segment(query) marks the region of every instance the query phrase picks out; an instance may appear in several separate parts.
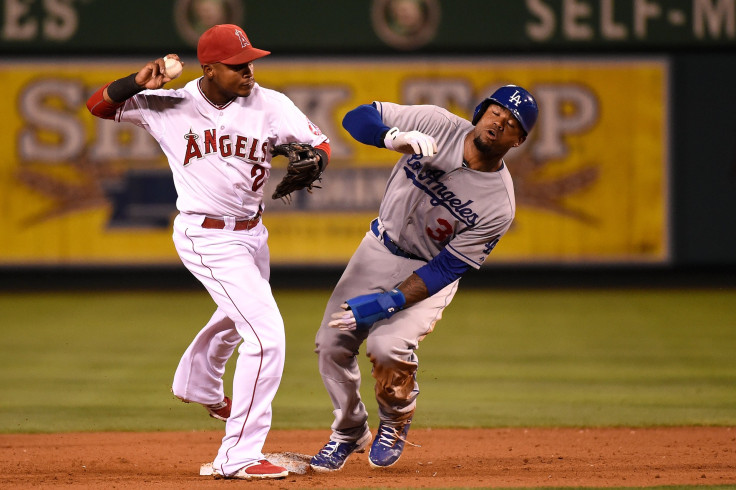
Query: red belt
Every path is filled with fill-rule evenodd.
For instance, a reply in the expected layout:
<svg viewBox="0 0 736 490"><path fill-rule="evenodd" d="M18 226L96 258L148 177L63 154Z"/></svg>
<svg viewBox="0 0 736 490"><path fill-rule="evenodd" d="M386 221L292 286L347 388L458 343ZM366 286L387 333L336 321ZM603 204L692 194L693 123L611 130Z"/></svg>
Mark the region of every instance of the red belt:
<svg viewBox="0 0 736 490"><path fill-rule="evenodd" d="M249 230L255 227L259 223L261 216L260 211L254 218L246 220L239 220L235 222L234 230L237 231ZM201 225L203 228L212 229L224 229L226 225L224 220L215 218L205 217Z"/></svg>

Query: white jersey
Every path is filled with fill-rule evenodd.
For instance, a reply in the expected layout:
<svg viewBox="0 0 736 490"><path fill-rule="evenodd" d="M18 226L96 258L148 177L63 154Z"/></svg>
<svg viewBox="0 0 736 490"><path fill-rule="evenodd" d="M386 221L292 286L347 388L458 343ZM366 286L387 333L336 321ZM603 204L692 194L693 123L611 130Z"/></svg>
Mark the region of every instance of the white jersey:
<svg viewBox="0 0 736 490"><path fill-rule="evenodd" d="M440 107L427 105L405 106L384 102L375 102L384 123L390 127L398 127L400 131L414 130L433 136L437 143L438 153L431 157L412 155L403 155L392 170L379 211L379 217L389 237L403 250L429 260L445 248L457 258L475 268L479 268L500 238L507 232L514 218L516 207L512 180L505 163L496 172L481 172L463 166L464 137L474 128L471 123Z"/></svg>
<svg viewBox="0 0 736 490"><path fill-rule="evenodd" d="M115 116L117 121L133 123L145 129L157 140L169 162L178 196L176 205L179 212L223 218L248 219L263 210L263 189L271 170L271 148L276 145L296 141L316 146L327 141L327 137L282 93L261 87L256 83L249 96L236 98L223 106L215 106L202 93L199 86L200 78L189 82L181 89L146 90L128 99Z"/></svg>

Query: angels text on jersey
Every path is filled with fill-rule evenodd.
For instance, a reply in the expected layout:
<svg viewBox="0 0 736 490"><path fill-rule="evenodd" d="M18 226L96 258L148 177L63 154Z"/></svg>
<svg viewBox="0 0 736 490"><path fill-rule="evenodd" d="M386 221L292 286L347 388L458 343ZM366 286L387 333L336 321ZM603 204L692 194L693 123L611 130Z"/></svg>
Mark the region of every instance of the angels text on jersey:
<svg viewBox="0 0 736 490"><path fill-rule="evenodd" d="M183 163L184 167L188 166L194 158L201 159L208 155L218 153L223 158L235 158L252 163L265 162L268 148L268 140L260 142L258 138L228 134L217 136L216 129L208 129L203 132L204 136L200 142L200 137L190 129L184 136L187 145Z"/></svg>

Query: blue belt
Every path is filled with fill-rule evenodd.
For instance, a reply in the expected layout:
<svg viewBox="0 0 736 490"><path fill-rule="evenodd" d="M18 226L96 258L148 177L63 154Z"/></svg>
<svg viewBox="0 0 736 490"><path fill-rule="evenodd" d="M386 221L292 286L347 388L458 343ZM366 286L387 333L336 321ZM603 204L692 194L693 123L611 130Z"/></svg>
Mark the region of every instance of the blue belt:
<svg viewBox="0 0 736 490"><path fill-rule="evenodd" d="M402 249L390 238L386 232L380 233L378 226L378 219L374 219L371 223L370 228L374 235L380 239L388 250L394 255L415 260L419 260L427 262L427 260Z"/></svg>

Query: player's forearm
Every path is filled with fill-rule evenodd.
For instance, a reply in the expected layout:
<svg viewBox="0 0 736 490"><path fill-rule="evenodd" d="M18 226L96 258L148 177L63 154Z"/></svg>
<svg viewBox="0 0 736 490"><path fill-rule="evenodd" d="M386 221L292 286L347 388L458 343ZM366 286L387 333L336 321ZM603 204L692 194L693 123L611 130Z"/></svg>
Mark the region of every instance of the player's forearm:
<svg viewBox="0 0 736 490"><path fill-rule="evenodd" d="M114 81L102 87L97 91L88 99L87 104L88 110L95 116L106 119L114 119L117 109L129 98L143 90L144 87L138 85L135 78L137 74L132 74L128 76Z"/></svg>
<svg viewBox="0 0 736 490"><path fill-rule="evenodd" d="M126 77L114 81L107 86L103 94L106 101L115 104L121 103L140 92L145 88L137 83L136 78L138 74L134 73Z"/></svg>
<svg viewBox="0 0 736 490"><path fill-rule="evenodd" d="M400 284L398 288L404 295L406 299L406 306L413 304L433 295L445 287L458 279L466 272L470 269L469 265L443 249L440 253L425 265L418 269L404 281Z"/></svg>
<svg viewBox="0 0 736 490"><path fill-rule="evenodd" d="M377 321L390 318L399 311L428 297L429 293L426 286L421 278L413 273L396 288L389 291L358 296L347 300L342 306L347 311L334 313L329 325L334 328L339 328L345 330L368 329Z"/></svg>
<svg viewBox="0 0 736 490"><path fill-rule="evenodd" d="M412 273L409 277L402 282L397 288L403 293L406 300L405 308L430 296L428 288L422 279L416 273Z"/></svg>
<svg viewBox="0 0 736 490"><path fill-rule="evenodd" d="M333 320L329 322L329 326L343 330L368 329L377 321L390 318L399 311L423 300L430 296L430 291L422 278L413 272L409 277L404 280L398 287L388 291L363 295L348 299L342 306L345 311L332 314Z"/></svg>

